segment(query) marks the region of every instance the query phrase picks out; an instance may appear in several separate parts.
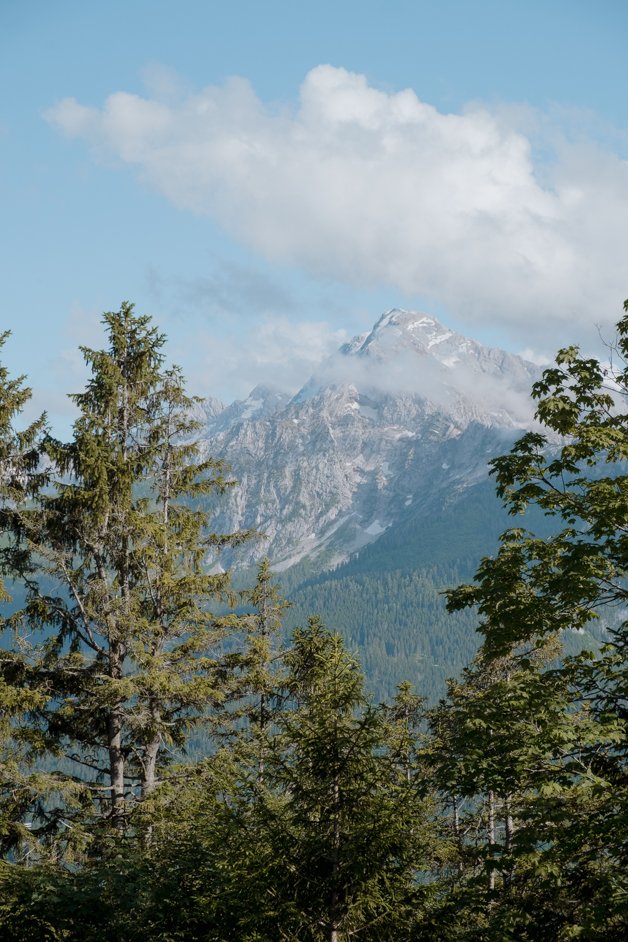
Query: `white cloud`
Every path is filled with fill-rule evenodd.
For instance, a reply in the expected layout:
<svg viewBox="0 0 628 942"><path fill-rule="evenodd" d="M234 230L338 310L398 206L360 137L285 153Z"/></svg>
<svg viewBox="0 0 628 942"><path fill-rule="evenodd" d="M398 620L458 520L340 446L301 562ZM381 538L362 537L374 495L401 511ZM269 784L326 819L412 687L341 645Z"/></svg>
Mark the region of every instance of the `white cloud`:
<svg viewBox="0 0 628 942"><path fill-rule="evenodd" d="M540 368L544 368L552 364L553 361L551 357L544 353L540 353L532 348L527 347L520 351L519 350L519 355L524 359L536 365Z"/></svg>
<svg viewBox="0 0 628 942"><path fill-rule="evenodd" d="M68 135L88 140L97 152L137 166L142 176L178 207L217 218L230 233L269 260L299 266L307 272L360 286L385 284L444 303L463 321L508 324L522 344L551 349L597 322L612 322L628 289L625 247L628 243L628 161L590 145L550 142L551 158L535 164L530 116L527 112L517 131L517 109L494 111L474 105L461 114L444 114L419 99L412 89L393 94L370 87L365 77L329 66L318 66L306 76L294 112L262 103L246 80L234 79L196 94L144 97L117 92L99 109L86 107L69 98L50 108L46 118Z"/></svg>
<svg viewBox="0 0 628 942"><path fill-rule="evenodd" d="M321 362L334 353L348 337L343 330L336 330L324 321L306 321L294 322L283 316L268 316L261 319L254 328L247 329L241 322L235 321L231 329L209 339L205 330L195 338L196 363L190 376L190 388L205 394L218 391L227 400L246 397L256 384L267 384L294 393L302 386Z"/></svg>
<svg viewBox="0 0 628 942"><path fill-rule="evenodd" d="M460 403L475 404L482 414L507 412L515 423L524 426L532 422L535 406L530 397L530 390L534 377L522 367L512 374L483 372L471 363L457 362L449 366L428 356L419 356L413 351L391 348L390 355L382 357L345 356L341 353L332 354L314 373L312 383L313 390L335 383L352 385L368 395L372 391L398 396L399 394L418 395L445 410L456 409Z"/></svg>

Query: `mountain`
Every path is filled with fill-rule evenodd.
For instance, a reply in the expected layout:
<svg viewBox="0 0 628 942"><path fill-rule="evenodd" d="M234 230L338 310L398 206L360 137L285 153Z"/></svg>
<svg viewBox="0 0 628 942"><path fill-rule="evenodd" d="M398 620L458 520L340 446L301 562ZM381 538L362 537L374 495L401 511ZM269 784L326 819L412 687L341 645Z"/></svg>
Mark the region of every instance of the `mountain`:
<svg viewBox="0 0 628 942"><path fill-rule="evenodd" d="M508 447L513 438L531 419L529 388L538 374L537 367L516 356L484 346L448 329L427 314L393 309L382 316L370 332L342 346L292 398L268 387L256 387L247 399L222 408L214 400L206 405L206 452L225 459L239 483L218 508L217 526L226 531L249 527L263 534L238 557L239 566L268 554L276 571L286 571L304 559L314 572L333 568L407 519L417 510L435 509L486 476L488 460Z"/></svg>
<svg viewBox="0 0 628 942"><path fill-rule="evenodd" d="M495 551L500 533L513 523L496 499L487 461L507 450L534 418L529 389L540 373L534 364L456 333L426 313L393 309L383 314L371 331L346 343L291 397L269 387L256 387L247 399L226 406L211 399L203 405L206 453L226 460L239 484L215 505L217 530L254 529L261 535L225 561L250 582L252 565L267 554L292 605L287 617L288 626L303 622L315 612L359 654L375 695L389 698L400 681L410 678L431 701L444 693L444 681L470 661L477 646L476 618L472 611L447 615L442 591L472 577L481 558ZM523 522L542 533L549 525L539 514Z"/></svg>

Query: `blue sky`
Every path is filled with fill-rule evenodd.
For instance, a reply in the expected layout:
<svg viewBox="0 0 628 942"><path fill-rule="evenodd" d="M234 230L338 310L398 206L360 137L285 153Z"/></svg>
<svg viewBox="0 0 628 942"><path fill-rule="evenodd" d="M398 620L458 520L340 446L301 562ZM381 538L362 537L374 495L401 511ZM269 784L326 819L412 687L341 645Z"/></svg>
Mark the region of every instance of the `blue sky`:
<svg viewBox="0 0 628 942"><path fill-rule="evenodd" d="M594 350L598 324L609 337L628 290L628 79L624 44L628 35L628 6L620 0L381 2L294 2L115 0L102 4L58 0L4 0L0 5L0 114L3 298L0 326L13 332L5 357L12 371L28 373L37 408L47 407L58 429L72 418L65 396L84 382L77 344L100 344L99 314L131 299L169 334L169 355L184 367L194 393L243 397L257 381L274 381L294 390L325 355L350 335L367 329L390 306L420 307L473 337L542 358L573 339Z"/></svg>

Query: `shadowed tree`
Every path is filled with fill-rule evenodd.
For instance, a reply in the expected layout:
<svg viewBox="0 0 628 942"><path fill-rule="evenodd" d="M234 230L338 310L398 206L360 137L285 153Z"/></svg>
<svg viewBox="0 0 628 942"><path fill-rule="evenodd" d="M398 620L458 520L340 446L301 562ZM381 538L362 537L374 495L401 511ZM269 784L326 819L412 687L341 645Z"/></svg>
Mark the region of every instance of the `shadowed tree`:
<svg viewBox="0 0 628 942"><path fill-rule="evenodd" d="M628 567L628 415L624 409L628 392L628 312L618 324L608 364L582 356L576 347L564 348L531 392L538 403L536 417L546 432L527 432L508 453L492 462L498 492L513 515L534 504L557 521L556 533L543 540L518 527L504 533L497 556L482 561L474 582L449 593L450 610L476 606L480 614L485 677L492 673L496 680L486 687L490 700L483 703L472 683L452 691L459 709L465 702L466 730L459 745L458 765L469 758L473 742L492 732L469 766L480 790L506 770L528 790L524 810L525 824L513 841L527 861L518 885L516 877L508 898L490 912L494 930L507 924L523 938L621 939L628 902L626 866L628 790L627 785L628 622L625 617ZM600 649L582 652L527 677L534 652L541 652L551 638L582 630L596 619L604 624ZM497 676L499 665L522 655L523 674L514 673L509 684ZM512 733L511 749L489 767L500 741L507 743ZM513 719L510 706L526 708Z"/></svg>

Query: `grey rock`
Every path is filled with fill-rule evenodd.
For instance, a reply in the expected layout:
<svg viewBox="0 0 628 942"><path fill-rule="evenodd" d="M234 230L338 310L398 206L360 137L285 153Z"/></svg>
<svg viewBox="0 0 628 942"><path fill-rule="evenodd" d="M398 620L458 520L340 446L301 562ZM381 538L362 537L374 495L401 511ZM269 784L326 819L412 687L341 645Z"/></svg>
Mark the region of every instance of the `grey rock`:
<svg viewBox="0 0 628 942"><path fill-rule="evenodd" d="M256 387L247 399L219 409L214 400L206 409L206 434L203 445L208 454L226 460L239 484L217 503L216 527L224 532L252 528L264 534L238 553L236 564L249 564L267 554L279 571L307 557L315 569L331 568L405 518L410 507L441 500L487 475L487 461L503 450L505 440L533 422L529 390L539 372L536 366L499 349L489 348L446 328L427 314L393 309L382 316L369 334L354 338L325 363L292 398L276 389Z"/></svg>

